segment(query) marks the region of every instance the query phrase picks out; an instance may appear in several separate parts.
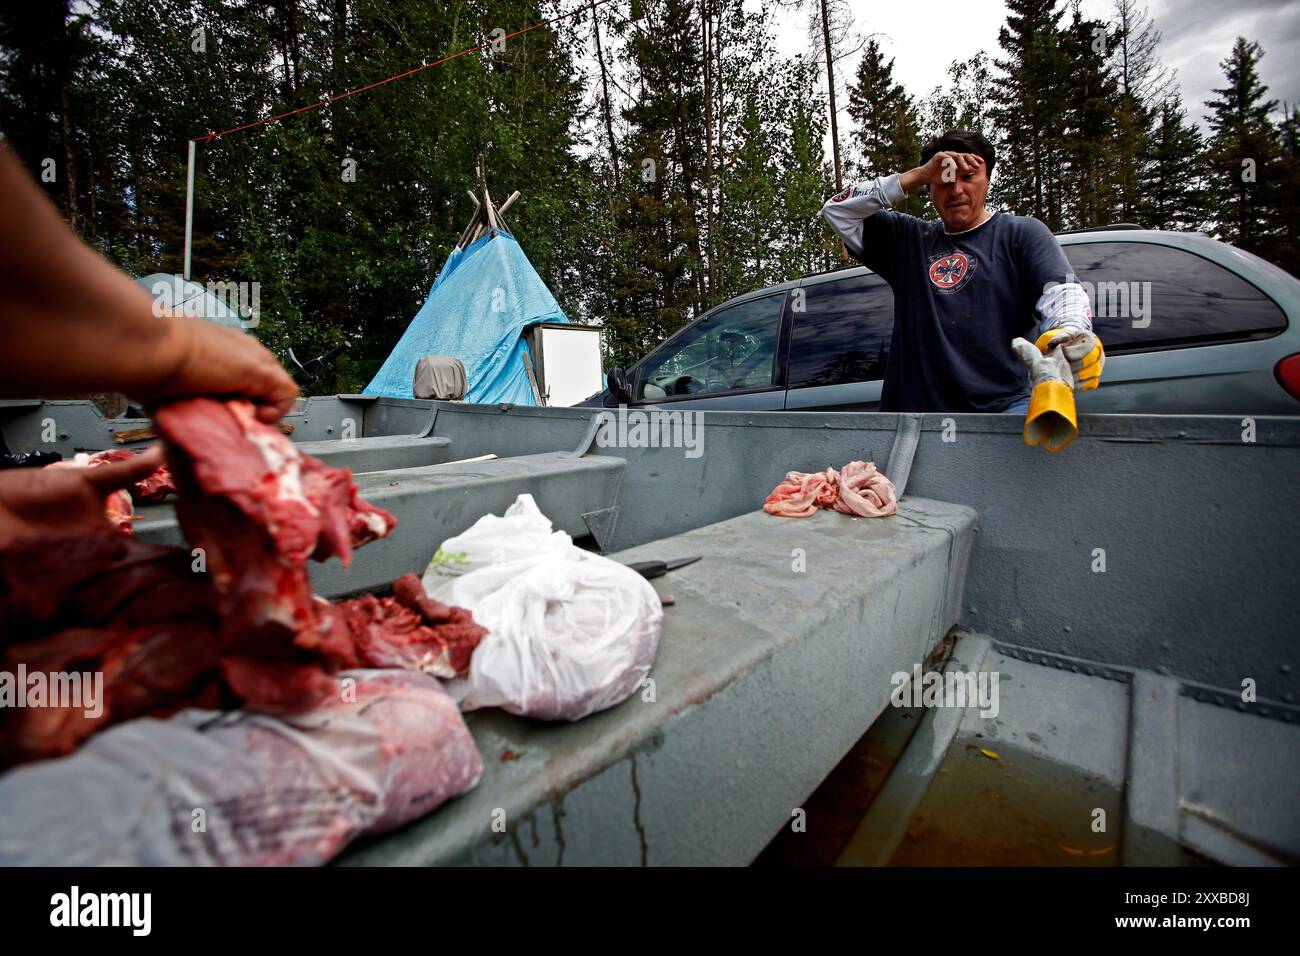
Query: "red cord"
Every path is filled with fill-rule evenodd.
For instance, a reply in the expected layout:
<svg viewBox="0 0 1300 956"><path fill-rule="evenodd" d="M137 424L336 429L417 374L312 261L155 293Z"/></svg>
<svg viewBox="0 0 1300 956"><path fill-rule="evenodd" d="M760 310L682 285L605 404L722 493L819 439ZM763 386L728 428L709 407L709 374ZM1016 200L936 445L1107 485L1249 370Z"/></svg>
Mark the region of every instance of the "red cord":
<svg viewBox="0 0 1300 956"><path fill-rule="evenodd" d="M435 61L346 92L332 96L298 108L226 130L195 137L192 141L209 143L217 138L233 133L278 121L300 113L306 112L411 75L471 53L481 50L495 43L504 41L569 18L585 10L591 10L612 0L595 0L550 20L540 22L506 35L498 40L488 40L478 45L447 56Z"/></svg>

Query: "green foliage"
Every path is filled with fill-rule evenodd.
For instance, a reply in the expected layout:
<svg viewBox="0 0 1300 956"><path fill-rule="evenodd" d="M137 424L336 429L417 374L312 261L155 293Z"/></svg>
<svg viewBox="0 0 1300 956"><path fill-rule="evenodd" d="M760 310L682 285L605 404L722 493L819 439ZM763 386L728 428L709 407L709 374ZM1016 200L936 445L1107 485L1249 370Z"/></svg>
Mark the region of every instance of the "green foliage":
<svg viewBox="0 0 1300 956"><path fill-rule="evenodd" d="M1105 22L1084 19L1076 9L1068 26L1061 32L1060 47L1064 66L1070 78L1062 121L1064 128L1059 154L1066 168L1061 213L1064 221L1083 227L1105 225L1117 220L1119 154L1122 102L1118 85L1107 61L1105 51L1110 38Z"/></svg>
<svg viewBox="0 0 1300 956"><path fill-rule="evenodd" d="M1202 230L1208 212L1205 169L1203 164L1204 144L1198 129L1187 122L1186 114L1177 95L1163 101L1141 161L1139 197L1136 208L1138 221L1152 228L1175 230Z"/></svg>
<svg viewBox="0 0 1300 956"><path fill-rule="evenodd" d="M921 146L916 107L904 89L893 77L894 59L886 61L874 38L869 40L853 84L848 89L848 111L855 123L852 138L856 151L848 163L857 178L872 178L910 168L919 162ZM900 210L915 215L923 215L929 202L924 194L918 192L907 199Z"/></svg>
<svg viewBox="0 0 1300 956"><path fill-rule="evenodd" d="M1063 155L1065 129L1062 120L1067 108L1069 68L1068 54L1062 48L1061 11L1056 8L1058 0L1008 0L1009 17L999 33L999 44L1007 58L994 61L1001 74L995 79L990 116L1001 133L998 143L1002 154L996 172L997 186L992 195L1007 208L1020 214L1035 216L1054 229L1062 228L1065 193Z"/></svg>
<svg viewBox="0 0 1300 956"><path fill-rule="evenodd" d="M1209 123L1212 133L1207 152L1215 215L1225 239L1256 253L1266 253L1275 241L1280 202L1294 202L1294 195L1284 196L1283 154L1278 136L1269 116L1278 103L1264 98L1267 90L1258 77L1257 63L1264 53L1258 44L1239 36L1228 58L1221 63L1228 84L1214 90L1218 97L1205 103L1210 110Z"/></svg>
<svg viewBox="0 0 1300 956"><path fill-rule="evenodd" d="M936 87L919 107L920 140L924 141L951 128L989 130L993 77L987 53L981 52L965 61L954 61L948 69L948 87Z"/></svg>
<svg viewBox="0 0 1300 956"><path fill-rule="evenodd" d="M543 28L505 42L503 50L471 54L337 103L198 145L192 277L199 281L259 281L262 319L256 335L273 350L308 357L346 341L351 347L317 391L360 390L412 318L470 214L477 156L484 153L491 184L499 191L522 190L509 223L563 306L580 319L588 277L574 263L588 261L593 240L583 218L593 194L588 164L576 154L584 98L572 38ZM299 107L479 43L469 24L501 24L505 32L546 19L538 0L459 0L433 5L415 0L287 0L274 4L196 0L103 0L91 21L63 13L31 28L20 18L0 20L0 44L18 52L5 60L3 129L31 169L50 154L72 175L46 187L77 230L123 268L136 274L182 269L186 143L191 138ZM64 163L61 119L71 127L73 163Z"/></svg>

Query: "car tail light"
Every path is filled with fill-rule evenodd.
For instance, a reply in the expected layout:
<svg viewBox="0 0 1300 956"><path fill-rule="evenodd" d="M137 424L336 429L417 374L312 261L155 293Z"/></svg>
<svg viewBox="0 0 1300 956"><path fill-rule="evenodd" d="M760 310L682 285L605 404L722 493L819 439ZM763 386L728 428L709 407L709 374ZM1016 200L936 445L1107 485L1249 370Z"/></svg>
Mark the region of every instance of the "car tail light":
<svg viewBox="0 0 1300 956"><path fill-rule="evenodd" d="M1291 397L1300 400L1300 353L1289 356L1279 361L1275 367L1275 376L1280 384Z"/></svg>

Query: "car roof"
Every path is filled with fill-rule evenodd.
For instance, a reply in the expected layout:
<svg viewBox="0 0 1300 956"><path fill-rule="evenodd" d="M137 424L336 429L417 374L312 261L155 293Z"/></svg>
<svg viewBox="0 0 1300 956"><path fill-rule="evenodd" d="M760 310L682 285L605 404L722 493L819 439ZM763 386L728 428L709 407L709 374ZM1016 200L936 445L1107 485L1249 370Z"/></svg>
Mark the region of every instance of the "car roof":
<svg viewBox="0 0 1300 956"><path fill-rule="evenodd" d="M1182 249L1228 267L1271 297L1291 318L1300 312L1300 279L1270 262L1228 243L1199 232L1131 228L1127 226L1119 229L1101 228L1082 231L1068 231L1054 234L1063 247L1098 242L1127 242L1153 244ZM681 326L643 356L637 364L688 329L724 308L794 289L840 279L874 274L872 270L859 264L846 265L760 288L723 301Z"/></svg>
<svg viewBox="0 0 1300 956"><path fill-rule="evenodd" d="M1069 230L1054 234L1062 247L1097 242L1120 242L1151 243L1179 248L1198 253L1213 259L1222 259L1226 253L1234 253L1255 265L1278 268L1259 257L1200 232L1145 229L1123 226L1122 228L1106 227L1084 230ZM845 265L827 271L808 274L795 281L771 286L729 301L730 302L795 286L808 286L838 278L873 274L873 270L862 265Z"/></svg>

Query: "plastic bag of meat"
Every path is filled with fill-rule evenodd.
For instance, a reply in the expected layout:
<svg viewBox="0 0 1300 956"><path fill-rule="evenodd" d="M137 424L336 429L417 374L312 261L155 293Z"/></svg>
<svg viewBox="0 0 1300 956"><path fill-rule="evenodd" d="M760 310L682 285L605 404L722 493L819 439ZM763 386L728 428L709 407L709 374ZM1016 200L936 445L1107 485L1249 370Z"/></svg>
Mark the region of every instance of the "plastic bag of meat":
<svg viewBox="0 0 1300 956"><path fill-rule="evenodd" d="M118 725L92 738L74 755L12 770L0 779L0 865L309 865L327 862L357 836L387 831L421 816L478 784L482 761L457 707L437 679L409 671L365 670L340 674L340 692L309 712L288 717L188 709L166 720L140 719Z"/></svg>
<svg viewBox="0 0 1300 956"><path fill-rule="evenodd" d="M529 494L520 495L503 517L485 514L467 531L442 543L422 580L431 598L468 609L488 633L473 651L468 675L447 685L464 710L496 706L516 714L552 720L576 720L619 703L635 691L651 670L662 626L662 604L652 586L636 572L619 563L576 547L567 533L555 531Z"/></svg>

